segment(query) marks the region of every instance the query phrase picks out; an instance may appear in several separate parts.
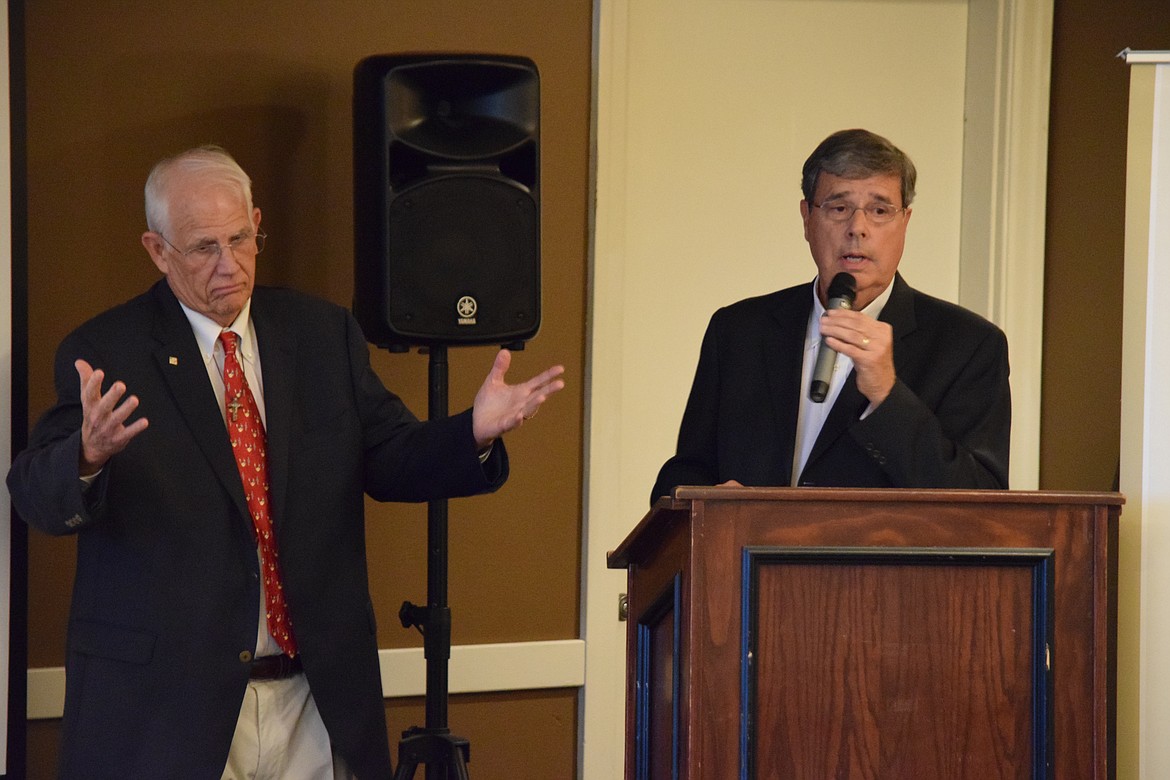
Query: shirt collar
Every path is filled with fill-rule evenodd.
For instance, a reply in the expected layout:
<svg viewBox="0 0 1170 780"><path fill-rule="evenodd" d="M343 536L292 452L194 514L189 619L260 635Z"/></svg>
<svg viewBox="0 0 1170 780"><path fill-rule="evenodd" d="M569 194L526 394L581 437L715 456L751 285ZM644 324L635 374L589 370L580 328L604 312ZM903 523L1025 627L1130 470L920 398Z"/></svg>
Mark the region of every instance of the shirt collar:
<svg viewBox="0 0 1170 780"><path fill-rule="evenodd" d="M233 331L240 336L239 350L244 359L251 360L254 341L251 336L250 297L245 303L237 317L226 329L205 315L190 308L181 302L180 304L192 328L205 364L212 359L219 336L225 330Z"/></svg>

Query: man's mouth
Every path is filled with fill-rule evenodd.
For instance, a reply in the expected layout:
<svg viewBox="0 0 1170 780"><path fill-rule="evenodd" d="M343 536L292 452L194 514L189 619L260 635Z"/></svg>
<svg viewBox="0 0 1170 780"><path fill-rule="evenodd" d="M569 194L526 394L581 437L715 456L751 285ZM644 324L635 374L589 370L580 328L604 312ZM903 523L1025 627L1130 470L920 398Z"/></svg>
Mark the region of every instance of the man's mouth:
<svg viewBox="0 0 1170 780"><path fill-rule="evenodd" d="M212 290L212 298L225 298L239 293L243 291L244 287L242 283L218 286Z"/></svg>

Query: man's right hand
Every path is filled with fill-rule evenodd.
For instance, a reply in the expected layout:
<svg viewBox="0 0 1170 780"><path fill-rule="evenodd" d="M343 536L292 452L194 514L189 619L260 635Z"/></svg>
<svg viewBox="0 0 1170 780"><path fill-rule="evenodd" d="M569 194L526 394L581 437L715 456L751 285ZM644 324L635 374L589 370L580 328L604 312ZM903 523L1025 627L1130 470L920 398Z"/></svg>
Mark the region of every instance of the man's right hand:
<svg viewBox="0 0 1170 780"><path fill-rule="evenodd" d="M83 412L81 435L82 442L78 474L84 478L95 474L102 469L111 457L124 449L132 439L148 427L149 423L146 418L140 418L127 425L126 421L139 405L139 399L134 395L124 398L127 389L123 382L117 380L104 395L100 392L105 373L99 369L95 370L84 360L78 359L74 364L80 379L80 396Z"/></svg>
<svg viewBox="0 0 1170 780"><path fill-rule="evenodd" d="M829 347L853 360L857 388L870 402L873 408L879 406L889 395L897 379L893 356L893 329L888 323L876 320L858 311L840 309L828 311L820 321L821 331Z"/></svg>

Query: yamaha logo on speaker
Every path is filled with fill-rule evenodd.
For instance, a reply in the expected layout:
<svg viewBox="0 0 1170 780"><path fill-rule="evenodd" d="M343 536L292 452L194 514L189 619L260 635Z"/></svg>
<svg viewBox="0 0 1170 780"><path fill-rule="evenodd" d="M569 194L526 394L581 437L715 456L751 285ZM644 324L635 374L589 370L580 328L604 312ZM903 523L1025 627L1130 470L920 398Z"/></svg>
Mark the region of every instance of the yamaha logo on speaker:
<svg viewBox="0 0 1170 780"><path fill-rule="evenodd" d="M456 305L459 325L476 325L476 320L475 316L478 308L476 300L471 296L463 296L458 301Z"/></svg>

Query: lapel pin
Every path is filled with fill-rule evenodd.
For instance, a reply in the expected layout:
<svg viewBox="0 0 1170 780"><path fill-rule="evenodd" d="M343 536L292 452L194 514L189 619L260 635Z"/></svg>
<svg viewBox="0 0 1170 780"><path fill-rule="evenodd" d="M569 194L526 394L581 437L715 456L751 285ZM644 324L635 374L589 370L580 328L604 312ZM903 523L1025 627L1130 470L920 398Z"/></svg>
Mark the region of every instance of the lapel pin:
<svg viewBox="0 0 1170 780"><path fill-rule="evenodd" d="M168 360L169 364L173 366L177 366L179 362L177 357L175 356L170 356Z"/></svg>

